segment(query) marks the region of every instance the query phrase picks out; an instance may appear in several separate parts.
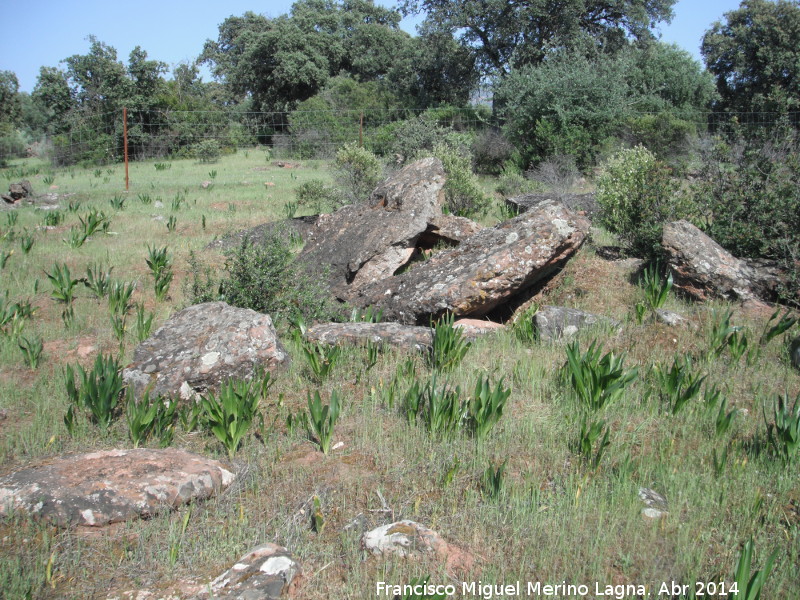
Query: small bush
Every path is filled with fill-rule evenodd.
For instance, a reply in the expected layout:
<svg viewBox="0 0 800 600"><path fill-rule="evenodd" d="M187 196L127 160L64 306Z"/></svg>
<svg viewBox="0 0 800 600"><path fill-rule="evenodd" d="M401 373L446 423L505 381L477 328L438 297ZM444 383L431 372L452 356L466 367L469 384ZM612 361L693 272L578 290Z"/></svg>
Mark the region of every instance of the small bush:
<svg viewBox="0 0 800 600"><path fill-rule="evenodd" d="M228 276L221 281L219 288L221 298L232 305L272 315L272 319L283 318L290 320L300 317L309 322L315 320L335 320L341 317L340 311L330 298L319 279L306 273L294 263L294 257L287 240L287 235L282 231L274 231L260 243L254 243L246 237L237 248L227 251L225 269Z"/></svg>
<svg viewBox="0 0 800 600"><path fill-rule="evenodd" d="M717 242L737 257L765 258L777 261L788 275L782 294L796 302L800 285L800 191L800 138L796 133L775 131L769 140L741 139L735 135L729 143L717 139L710 149L704 153L700 179L693 187L693 198L706 217L706 232Z"/></svg>
<svg viewBox="0 0 800 600"><path fill-rule="evenodd" d="M574 187L580 176L580 172L576 166L574 157L567 155L553 155L543 161L530 171L529 175L531 179L539 183L549 191L561 199Z"/></svg>
<svg viewBox="0 0 800 600"><path fill-rule="evenodd" d="M342 197L338 190L330 186L326 185L324 181L319 179L311 179L297 187L295 191L298 206L303 207L311 207L315 214L321 214L325 208L330 208L334 209L342 204Z"/></svg>
<svg viewBox="0 0 800 600"><path fill-rule="evenodd" d="M370 151L351 143L345 145L338 150L333 165L339 182L343 189L343 195L346 203L355 203L367 199L372 191L381 180L383 171L382 166L378 158Z"/></svg>
<svg viewBox="0 0 800 600"><path fill-rule="evenodd" d="M597 183L597 201L601 211L601 223L618 236L622 243L631 254L644 257L655 257L659 254L661 237L664 223L680 218L688 212L686 207L675 195L677 184L672 178L669 168L659 162L651 152L642 146L622 151L610 159Z"/></svg>
<svg viewBox="0 0 800 600"><path fill-rule="evenodd" d="M473 167L476 172L492 175L499 175L503 170L505 164L512 156L514 152L514 147L500 132L492 130L485 130L477 135L472 144L472 159Z"/></svg>
<svg viewBox="0 0 800 600"><path fill-rule="evenodd" d="M67 395L71 403L64 420L69 429L74 420L74 408L84 408L89 411L92 421L105 429L117 415L117 408L120 396L124 387L121 374L122 366L117 359L110 355L104 356L98 353L92 371L86 372L81 365L76 365L77 372L80 386L76 386L75 379L75 370L71 365L67 365L64 373Z"/></svg>
<svg viewBox="0 0 800 600"><path fill-rule="evenodd" d="M433 155L441 160L447 177L444 188L445 194L446 208L452 214L467 217L473 217L485 214L488 209L490 202L472 171L470 157L461 152L450 144L446 143L439 143L434 147Z"/></svg>
<svg viewBox="0 0 800 600"><path fill-rule="evenodd" d="M221 155L221 151L219 143L213 139L208 139L197 143L192 148L193 155L202 163L212 163L218 161Z"/></svg>

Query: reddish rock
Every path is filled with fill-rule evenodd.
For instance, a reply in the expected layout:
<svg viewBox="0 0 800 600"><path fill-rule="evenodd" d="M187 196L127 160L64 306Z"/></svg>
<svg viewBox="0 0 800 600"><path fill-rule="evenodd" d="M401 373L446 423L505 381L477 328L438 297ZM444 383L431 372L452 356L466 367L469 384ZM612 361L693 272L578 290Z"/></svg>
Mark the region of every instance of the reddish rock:
<svg viewBox="0 0 800 600"><path fill-rule="evenodd" d="M408 324L424 324L448 312L458 316L481 317L508 301L558 269L578 250L584 241L589 227L588 221L571 213L563 205L544 201L534 210L490 228L486 228L461 242L457 248L442 251L404 273L369 285L347 300L359 307L372 306L383 310L384 318Z"/></svg>
<svg viewBox="0 0 800 600"><path fill-rule="evenodd" d="M270 317L252 310L233 307L223 302L214 302L190 306L174 315L150 337L135 348L133 361L123 372L123 379L141 393L147 386L152 386L151 394L188 399L209 389L217 389L220 383L229 378L250 378L257 366L272 371L288 365L289 357L280 343Z"/></svg>
<svg viewBox="0 0 800 600"><path fill-rule="evenodd" d="M18 511L62 525L100 526L141 517L148 517L163 511L176 508L193 500L208 498L232 483L234 476L217 461L170 447L163 450L148 449L114 450L57 458L42 465L18 471L0 479L0 516L6 516Z"/></svg>

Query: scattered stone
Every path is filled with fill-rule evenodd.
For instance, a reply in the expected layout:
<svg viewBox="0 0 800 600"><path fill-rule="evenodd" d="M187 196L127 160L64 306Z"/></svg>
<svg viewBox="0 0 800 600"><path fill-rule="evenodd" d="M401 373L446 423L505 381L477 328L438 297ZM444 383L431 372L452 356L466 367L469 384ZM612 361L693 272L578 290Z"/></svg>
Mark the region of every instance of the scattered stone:
<svg viewBox="0 0 800 600"><path fill-rule="evenodd" d="M716 298L732 301L761 300L770 301L775 299L782 280L781 272L775 265L766 261L747 261L736 258L692 224L682 220L666 224L663 229L662 244L668 258L668 264L673 275L675 289L693 298L701 301Z"/></svg>
<svg viewBox="0 0 800 600"><path fill-rule="evenodd" d="M666 498L657 492L649 488L639 487L639 497L646 507L642 509L641 513L644 518L653 520L662 518L668 514L667 509L667 502Z"/></svg>
<svg viewBox="0 0 800 600"><path fill-rule="evenodd" d="M675 312L662 309L656 309L655 314L658 321L663 324L673 327L690 327L691 323L687 318Z"/></svg>
<svg viewBox="0 0 800 600"><path fill-rule="evenodd" d="M217 389L220 383L229 378L250 378L255 368L260 366L272 371L288 365L289 357L279 342L270 317L252 310L233 307L223 302L196 304L175 314L149 338L137 346L134 352L133 362L123 371L123 379L134 386L136 392L141 394L146 387L152 386L151 396L180 397L187 400L209 389Z"/></svg>
<svg viewBox="0 0 800 600"><path fill-rule="evenodd" d="M491 321L465 318L455 320L453 326L462 330L462 332L466 337L471 339L483 335L491 333L496 333L505 329L505 325Z"/></svg>
<svg viewBox="0 0 800 600"><path fill-rule="evenodd" d="M545 202L534 210L490 228L485 228L460 243L458 247L435 254L427 261L402 274L391 277L367 286L349 301L359 307L371 306L383 310L384 318L408 324L424 324L448 312L456 316L483 317L564 265L580 247L585 239L589 225L586 219L577 217L560 204Z"/></svg>
<svg viewBox="0 0 800 600"><path fill-rule="evenodd" d="M217 461L173 448L161 449L112 450L57 458L42 465L15 472L0 479L0 516L7 517L17 510L62 525L92 526L97 527L141 517L149 517L165 510L170 510L194 500L208 498L232 483L235 476Z"/></svg>
<svg viewBox="0 0 800 600"><path fill-rule="evenodd" d="M6 420L8 417L8 412L6 409L2 409L1 411L0 409L0 422Z"/></svg>
<svg viewBox="0 0 800 600"><path fill-rule="evenodd" d="M212 186L213 186L213 181L207 180L205 182L204 180L201 184L202 189L207 189Z"/></svg>
<svg viewBox="0 0 800 600"><path fill-rule="evenodd" d="M592 220L599 210L594 193L587 193L585 194L561 194L557 195L549 194L524 194L510 198L505 200L507 206L518 213L523 213L532 210L537 210L540 205L546 202L559 202L575 213L582 213Z"/></svg>
<svg viewBox="0 0 800 600"><path fill-rule="evenodd" d="M474 557L468 552L443 540L438 533L420 524L410 520L403 520L390 524L381 526L363 534L361 541L362 548L374 555L394 555L402 557L414 557L430 553L434 554L440 559L445 561L447 571L451 573L471 571L474 563Z"/></svg>
<svg viewBox="0 0 800 600"><path fill-rule="evenodd" d="M384 182L373 191L368 201L346 206L332 214L320 215L298 260L314 272L327 270L328 282L333 293L340 299L346 299L368 284L391 276L410 260L415 251L418 239L435 216L440 215L445 175L441 162L435 158L426 158L406 166Z"/></svg>
<svg viewBox="0 0 800 600"><path fill-rule="evenodd" d="M594 314L577 309L557 306L544 306L537 311L533 319L540 338L546 340L553 340L561 338L571 338L579 331L588 327L597 326L619 329L622 325L619 321L603 316Z"/></svg>
<svg viewBox="0 0 800 600"><path fill-rule="evenodd" d="M209 589L214 599L260 600L278 600L284 593L293 596L302 579L302 568L286 548L272 543L267 543L254 548L237 561L233 566L211 582L205 589L194 598L198 600L209 598Z"/></svg>
<svg viewBox="0 0 800 600"><path fill-rule="evenodd" d="M800 369L800 337L797 337L791 342L790 347L790 351L791 363L795 368Z"/></svg>
<svg viewBox="0 0 800 600"><path fill-rule="evenodd" d="M279 168L290 169L300 168L302 165L299 163L294 163L286 161L275 161L271 164Z"/></svg>
<svg viewBox="0 0 800 600"><path fill-rule="evenodd" d="M9 193L6 195L2 195L2 199L9 204L16 204L24 200L33 200L34 194L32 186L29 180L24 180L17 183L13 183L9 185Z"/></svg>

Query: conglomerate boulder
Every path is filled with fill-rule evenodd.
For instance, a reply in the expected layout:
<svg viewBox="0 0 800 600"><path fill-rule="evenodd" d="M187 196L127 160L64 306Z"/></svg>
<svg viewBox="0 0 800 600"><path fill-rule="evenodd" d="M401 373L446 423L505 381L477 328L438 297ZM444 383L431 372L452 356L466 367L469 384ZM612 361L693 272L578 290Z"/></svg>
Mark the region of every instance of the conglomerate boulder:
<svg viewBox="0 0 800 600"><path fill-rule="evenodd" d="M123 372L123 379L139 393L151 386L151 396L158 395L188 399L209 389L215 389L228 378L250 378L257 367L272 371L288 365L289 357L279 341L270 316L248 309L233 307L223 302L210 302L191 306L171 316L163 326L135 349L133 361Z"/></svg>

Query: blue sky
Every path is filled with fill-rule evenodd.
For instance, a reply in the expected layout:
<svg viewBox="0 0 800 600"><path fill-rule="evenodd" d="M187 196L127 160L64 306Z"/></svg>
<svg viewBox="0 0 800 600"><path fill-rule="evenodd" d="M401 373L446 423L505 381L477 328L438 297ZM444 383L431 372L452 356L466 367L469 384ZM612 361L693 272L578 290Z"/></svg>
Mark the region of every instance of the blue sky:
<svg viewBox="0 0 800 600"><path fill-rule="evenodd" d="M150 58L163 61L172 67L183 61L191 61L199 54L206 39L216 39L219 24L230 15L240 15L249 10L272 17L289 12L293 0L269 0L261 3L244 0L140 0L132 2L117 2L113 0L0 0L0 21L3 25L3 35L0 44L0 69L16 72L22 91L31 92L35 84L40 66L58 66L61 60L75 54L84 54L89 50L88 34L116 48L119 59L126 61L129 53L137 44L146 50ZM700 60L699 47L701 37L713 22L722 18L725 12L738 8L740 0L680 0L674 7L675 17L672 23L661 27L662 40L679 44ZM407 20L401 26L413 34L416 20ZM379 5L393 6L394 0L378 0Z"/></svg>

